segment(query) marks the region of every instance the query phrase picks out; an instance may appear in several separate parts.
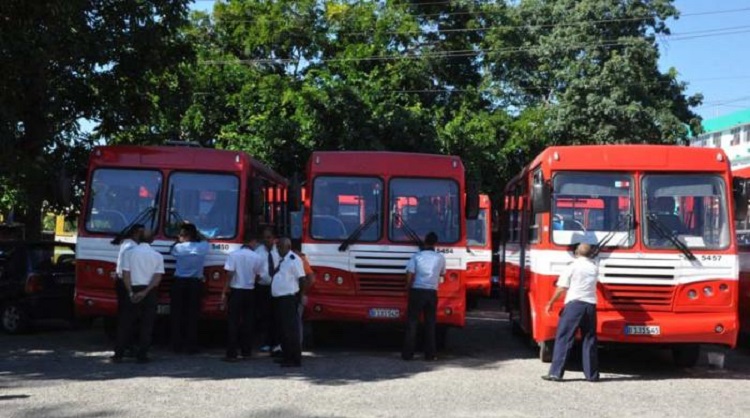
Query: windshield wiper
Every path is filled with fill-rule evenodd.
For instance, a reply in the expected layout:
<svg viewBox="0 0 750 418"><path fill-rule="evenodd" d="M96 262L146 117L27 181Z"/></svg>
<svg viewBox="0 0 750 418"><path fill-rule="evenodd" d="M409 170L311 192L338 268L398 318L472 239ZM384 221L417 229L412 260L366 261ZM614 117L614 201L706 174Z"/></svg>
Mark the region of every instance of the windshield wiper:
<svg viewBox="0 0 750 418"><path fill-rule="evenodd" d="M688 260L695 261L696 258L692 251L671 232L658 220L658 216L652 213L647 216L647 218L651 223L654 227L658 234L667 239L679 250L686 256Z"/></svg>
<svg viewBox="0 0 750 418"><path fill-rule="evenodd" d="M356 242L364 231L376 221L379 217L379 213L374 213L361 224L343 241L338 250L341 252L345 251L352 243Z"/></svg>
<svg viewBox="0 0 750 418"><path fill-rule="evenodd" d="M618 232L625 222L627 222L628 239L630 237L634 226L632 209L630 210L632 211L625 215L621 221L616 225L614 230L609 231L600 241L595 244L591 257L596 257L615 235Z"/></svg>
<svg viewBox="0 0 750 418"><path fill-rule="evenodd" d="M396 213L394 215L395 220L401 221L402 227L408 236L416 243L420 250L424 249L424 244L422 240L419 236L408 224L400 214Z"/></svg>
<svg viewBox="0 0 750 418"><path fill-rule="evenodd" d="M133 226L137 224L141 224L145 225L150 218L150 228L153 229L153 224L155 219L155 215L157 211L157 205L146 207L143 211L142 211L127 225L116 235L112 242L118 244L127 236L130 230Z"/></svg>

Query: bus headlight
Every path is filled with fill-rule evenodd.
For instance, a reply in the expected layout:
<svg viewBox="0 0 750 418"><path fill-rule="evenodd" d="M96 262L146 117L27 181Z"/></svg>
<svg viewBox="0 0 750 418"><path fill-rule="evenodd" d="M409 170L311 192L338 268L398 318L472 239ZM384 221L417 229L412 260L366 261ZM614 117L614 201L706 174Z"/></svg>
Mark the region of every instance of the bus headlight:
<svg viewBox="0 0 750 418"><path fill-rule="evenodd" d="M697 298L697 293L696 291L691 289L691 290L688 291L687 295L689 299L693 300Z"/></svg>
<svg viewBox="0 0 750 418"><path fill-rule="evenodd" d="M220 276L220 273L218 271L214 271L211 277L212 277L212 280L219 280Z"/></svg>
<svg viewBox="0 0 750 418"><path fill-rule="evenodd" d="M323 277L326 282L330 281L331 277L332 276L328 273L325 273Z"/></svg>
<svg viewBox="0 0 750 418"><path fill-rule="evenodd" d="M723 292L727 292L729 289L728 285L725 283L723 283L719 285L719 290Z"/></svg>
<svg viewBox="0 0 750 418"><path fill-rule="evenodd" d="M102 267L98 267L96 270L96 274L100 276L104 275L104 269Z"/></svg>
<svg viewBox="0 0 750 418"><path fill-rule="evenodd" d="M709 297L713 296L713 290L710 286L706 286L703 288L703 292L705 296Z"/></svg>
<svg viewBox="0 0 750 418"><path fill-rule="evenodd" d="M344 281L343 277L342 276L338 276L336 280L336 282L338 285L342 285Z"/></svg>

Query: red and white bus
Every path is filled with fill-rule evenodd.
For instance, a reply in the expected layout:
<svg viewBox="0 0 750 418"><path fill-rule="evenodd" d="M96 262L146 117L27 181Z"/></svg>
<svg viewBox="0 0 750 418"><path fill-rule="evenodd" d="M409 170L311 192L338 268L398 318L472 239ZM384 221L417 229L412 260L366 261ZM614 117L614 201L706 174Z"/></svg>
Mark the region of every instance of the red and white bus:
<svg viewBox="0 0 750 418"><path fill-rule="evenodd" d="M738 216L736 220L736 227L737 241L739 249L739 267L740 271L739 286L739 306L740 330L743 337L750 336L750 216L746 216L742 217ZM750 167L743 167L745 168L734 169L733 174L735 181L740 183L746 190L750 190Z"/></svg>
<svg viewBox="0 0 750 418"><path fill-rule="evenodd" d="M159 314L169 314L169 289L174 269L174 259L170 254L170 247L176 239L180 222L194 223L211 244L204 271L206 283L202 306L203 317L218 318L225 314L220 308L220 294L225 278L223 267L226 255L242 245L246 233L254 234L262 227L271 226L281 233L287 233L286 179L242 152L189 147L106 146L95 148L90 156L87 181L78 229L78 239L76 251L76 284L75 301L77 316L115 318L117 305L114 289L115 266L119 246L111 244L112 239L138 222L155 232L154 248L164 255L167 272L159 289Z"/></svg>
<svg viewBox="0 0 750 418"><path fill-rule="evenodd" d="M552 295L557 277L572 258L572 245L581 242L596 243L599 249L600 282L611 292L612 299L606 300L600 291L598 307L598 335L601 342L658 344L672 346L675 362L688 366L698 360L699 342L735 347L738 331L738 260L734 226L733 185L727 157L721 150L670 146L628 145L551 147L543 152L506 186L504 212L509 232L502 242L501 279L507 293L514 331L531 335L539 345L541 360L549 362L562 300L550 316L543 308Z"/></svg>
<svg viewBox="0 0 750 418"><path fill-rule="evenodd" d="M465 320L467 253L466 214L476 217L478 210L478 195L466 198L464 167L460 158L453 156L371 151L337 152L313 152L307 167L307 182L304 192L304 221L302 247L316 273L316 280L309 290L305 316L311 321L336 321L367 322L402 321L406 320L407 292L405 274L406 263L418 249L418 243L430 231L437 232L439 239L437 250L446 255L447 273L438 293L438 324L463 327Z"/></svg>
<svg viewBox="0 0 750 418"><path fill-rule="evenodd" d="M467 256L466 287L467 295L471 300L479 296L489 296L491 291L492 269L492 209L490 199L488 195L482 194L479 197L479 213L476 219L467 219Z"/></svg>

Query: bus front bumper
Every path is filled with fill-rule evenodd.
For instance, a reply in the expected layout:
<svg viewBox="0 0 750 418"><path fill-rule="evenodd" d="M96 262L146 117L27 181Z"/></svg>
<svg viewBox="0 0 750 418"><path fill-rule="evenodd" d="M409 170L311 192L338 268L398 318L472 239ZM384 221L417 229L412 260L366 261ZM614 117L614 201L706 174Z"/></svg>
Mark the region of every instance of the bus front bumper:
<svg viewBox="0 0 750 418"><path fill-rule="evenodd" d="M690 343L715 344L735 348L739 329L737 314L732 312L690 313L658 312L638 312L598 311L597 316L597 339L603 343L652 344L671 344ZM551 340L555 339L556 323L543 326L543 335L537 341Z"/></svg>
<svg viewBox="0 0 750 418"><path fill-rule="evenodd" d="M307 298L307 304L305 308L305 319L311 321L334 321L372 323L377 322L385 322L402 323L406 321L407 315L407 297L343 296L334 296L314 294L309 294ZM465 298L450 298L438 297L437 324L459 327L465 326Z"/></svg>

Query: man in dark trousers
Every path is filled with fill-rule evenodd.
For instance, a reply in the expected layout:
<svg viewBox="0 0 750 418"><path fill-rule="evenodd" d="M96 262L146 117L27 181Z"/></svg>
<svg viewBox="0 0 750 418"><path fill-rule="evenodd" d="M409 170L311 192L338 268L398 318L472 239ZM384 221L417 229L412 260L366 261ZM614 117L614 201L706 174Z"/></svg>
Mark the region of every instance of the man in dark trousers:
<svg viewBox="0 0 750 418"><path fill-rule="evenodd" d="M122 266L124 284L130 299L130 306L125 312L123 320L119 325L116 348L112 361L118 363L122 361L125 349L129 344L133 334L132 329L136 322L139 324L138 333L137 363L145 363L149 362L148 353L152 338L153 326L157 312L157 289L164 273L164 262L161 254L152 249L150 245L153 241L153 236L150 231L144 230L137 246L124 254Z"/></svg>
<svg viewBox="0 0 750 418"><path fill-rule="evenodd" d="M255 320L255 291L256 279L261 273L263 261L259 255L250 248L248 243L241 248L229 254L223 268L229 273L222 295L222 306L228 307L227 318L228 322L227 351L223 360L229 362L236 362L238 358L238 349L240 349L243 359L250 359L252 350L253 324Z"/></svg>
<svg viewBox="0 0 750 418"><path fill-rule="evenodd" d="M558 323L555 341L552 363L548 374L541 377L545 380L552 381L562 381L568 356L574 342L576 330L580 329L583 340L583 351L582 355L584 376L587 380L594 382L599 380L597 344L597 318L596 314L598 269L596 262L591 259L592 248L589 244L581 243L575 249L575 259L563 272L558 278L555 292L546 306L546 312L549 316L553 311L553 305L561 295L565 293L564 307ZM608 291L603 287L604 296L608 298Z"/></svg>
<svg viewBox="0 0 750 418"><path fill-rule="evenodd" d="M274 315L275 310L272 305L273 301L271 294L271 282L280 261L280 256L275 243L275 237L273 229L267 227L263 229L261 236L261 242L254 251L261 257L263 263L262 272L259 278L256 288L256 304L257 324L262 340L260 352L270 352L274 350L280 353L281 348L278 344Z"/></svg>
<svg viewBox="0 0 750 418"><path fill-rule="evenodd" d="M435 251L435 245L439 239L435 232L429 232L426 236L424 242L424 249L413 255L406 266L407 286L409 290L407 320L407 329L402 354L403 360L412 360L415 351L417 328L420 315L424 316L425 339L424 343L425 361L436 361L436 336L437 292L441 277L445 275L446 262L443 255Z"/></svg>
<svg viewBox="0 0 750 418"><path fill-rule="evenodd" d="M272 281L271 289L276 309L276 317L280 335L282 356L278 361L282 367L301 367L301 350L300 325L298 313L298 306L300 302L300 281L304 280L306 276L301 258L291 251L291 239L282 237L278 244L278 249L281 259Z"/></svg>

